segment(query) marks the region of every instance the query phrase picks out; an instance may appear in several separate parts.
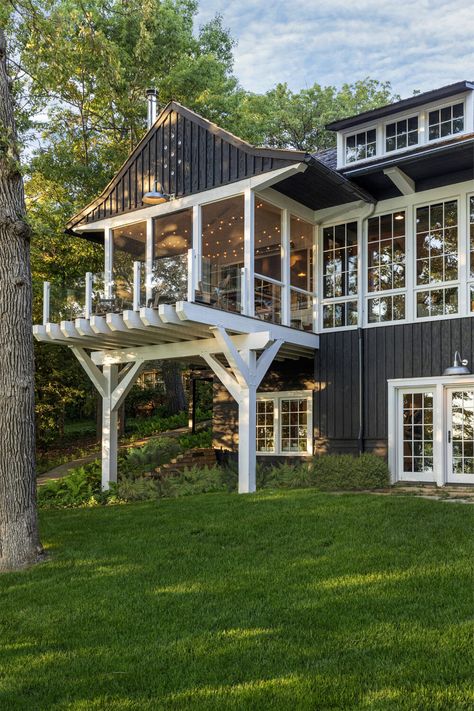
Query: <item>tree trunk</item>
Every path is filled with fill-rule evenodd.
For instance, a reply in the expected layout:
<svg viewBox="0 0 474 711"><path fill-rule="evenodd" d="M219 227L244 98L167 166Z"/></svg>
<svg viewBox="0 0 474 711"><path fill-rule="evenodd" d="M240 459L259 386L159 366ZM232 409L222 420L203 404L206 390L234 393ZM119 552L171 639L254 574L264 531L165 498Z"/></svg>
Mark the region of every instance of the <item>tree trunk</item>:
<svg viewBox="0 0 474 711"><path fill-rule="evenodd" d="M162 373L167 404L170 414L176 414L187 409L187 403L182 381L182 369L180 364L175 361L162 361Z"/></svg>
<svg viewBox="0 0 474 711"><path fill-rule="evenodd" d="M10 81L7 73L5 32L0 28L0 571L16 570L36 562L42 555L38 529L36 502L34 400L34 361L32 327L32 294L29 245L30 231L26 221L23 185L19 162Z"/></svg>

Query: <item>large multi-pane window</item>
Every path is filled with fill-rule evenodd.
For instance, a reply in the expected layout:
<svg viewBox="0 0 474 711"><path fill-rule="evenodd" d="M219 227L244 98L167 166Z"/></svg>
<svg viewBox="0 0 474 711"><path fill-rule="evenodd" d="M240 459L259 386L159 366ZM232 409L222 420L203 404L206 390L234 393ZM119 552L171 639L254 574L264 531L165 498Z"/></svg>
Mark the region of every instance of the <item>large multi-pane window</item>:
<svg viewBox="0 0 474 711"><path fill-rule="evenodd" d="M368 296L368 323L405 319L405 293L388 294L384 292L399 291L405 289L405 269L406 215L404 210L389 214L375 217L368 219L368 244L367 257L368 261L367 280L367 286L369 294L378 293L378 296Z"/></svg>
<svg viewBox="0 0 474 711"><path fill-rule="evenodd" d="M312 453L312 394L304 392L280 393L268 393L257 396L257 454L304 455Z"/></svg>
<svg viewBox="0 0 474 711"><path fill-rule="evenodd" d="M458 313L458 286L443 286L447 282L456 282L458 278L458 209L456 200L451 200L417 208L416 213L416 286L425 288L417 289L416 297L417 311L417 317L425 317Z"/></svg>
<svg viewBox="0 0 474 711"><path fill-rule="evenodd" d="M387 124L385 129L386 137L386 152L389 152L417 145L418 143L418 115L410 118L401 120Z"/></svg>
<svg viewBox="0 0 474 711"><path fill-rule="evenodd" d="M429 112L428 119L429 128L428 135L429 140L433 140L462 132L464 129L464 103L460 102L449 106L434 110Z"/></svg>
<svg viewBox="0 0 474 711"><path fill-rule="evenodd" d="M290 313L291 326L305 330L312 330L313 324L313 226L298 217L291 216L290 223Z"/></svg>
<svg viewBox="0 0 474 711"><path fill-rule="evenodd" d="M471 282L469 288L470 302L470 309L472 313L474 310L474 283L472 283L474 279L474 196L469 197L469 242L470 248L469 275L468 277Z"/></svg>
<svg viewBox="0 0 474 711"><path fill-rule="evenodd" d="M376 129L375 128L365 131L361 131L346 137L345 153L346 163L349 163L360 160L373 157L376 155Z"/></svg>
<svg viewBox="0 0 474 711"><path fill-rule="evenodd" d="M433 471L433 392L409 392L403 394L403 438L402 442L403 450L403 473L410 474Z"/></svg>
<svg viewBox="0 0 474 711"><path fill-rule="evenodd" d="M357 221L323 228L323 324L324 328L332 328L357 325L357 295L358 291L357 274L358 263L357 248Z"/></svg>

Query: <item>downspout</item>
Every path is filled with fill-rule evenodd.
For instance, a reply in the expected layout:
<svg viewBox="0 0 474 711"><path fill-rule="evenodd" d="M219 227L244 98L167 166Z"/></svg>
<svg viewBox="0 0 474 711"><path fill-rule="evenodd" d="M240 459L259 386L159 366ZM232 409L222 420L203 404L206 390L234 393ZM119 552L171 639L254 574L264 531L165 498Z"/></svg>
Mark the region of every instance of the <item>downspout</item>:
<svg viewBox="0 0 474 711"><path fill-rule="evenodd" d="M360 325L357 330L358 334L358 378L359 400L359 409L358 450L360 456L364 451L364 437L365 433L364 428L365 391L364 351L364 329ZM374 202L368 206L366 212L361 215L360 220L362 236L362 241L364 236L364 228L363 230L364 221L369 219L374 212L378 203ZM361 270L362 276L364 279L365 271L365 264L361 264ZM360 279L360 286L362 290L363 279ZM361 312L360 316L363 321Z"/></svg>

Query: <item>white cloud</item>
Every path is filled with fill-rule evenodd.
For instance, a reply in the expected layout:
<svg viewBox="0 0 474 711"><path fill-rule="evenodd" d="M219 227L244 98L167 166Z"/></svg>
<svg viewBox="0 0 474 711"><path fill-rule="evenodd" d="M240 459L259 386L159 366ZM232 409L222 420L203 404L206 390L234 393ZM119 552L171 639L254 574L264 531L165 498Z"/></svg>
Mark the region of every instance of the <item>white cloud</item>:
<svg viewBox="0 0 474 711"><path fill-rule="evenodd" d="M235 52L235 71L245 89L262 92L281 82L287 82L292 89L297 90L315 83L339 85L369 76L381 80L390 80L395 91L404 96L411 95L414 89L427 90L463 79L474 79L474 12L472 0L418 0L290 0L275 0L271 2L260 0L201 0L198 23L205 22L217 12L221 13L238 45Z"/></svg>

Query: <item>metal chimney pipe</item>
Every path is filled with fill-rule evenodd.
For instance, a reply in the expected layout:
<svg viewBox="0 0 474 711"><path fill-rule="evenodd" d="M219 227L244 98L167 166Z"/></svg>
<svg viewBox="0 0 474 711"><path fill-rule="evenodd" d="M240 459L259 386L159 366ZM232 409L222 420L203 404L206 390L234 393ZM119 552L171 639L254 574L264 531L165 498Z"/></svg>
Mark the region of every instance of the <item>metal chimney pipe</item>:
<svg viewBox="0 0 474 711"><path fill-rule="evenodd" d="M156 120L157 104L156 89L148 89L146 93L147 95L147 127L149 130Z"/></svg>

